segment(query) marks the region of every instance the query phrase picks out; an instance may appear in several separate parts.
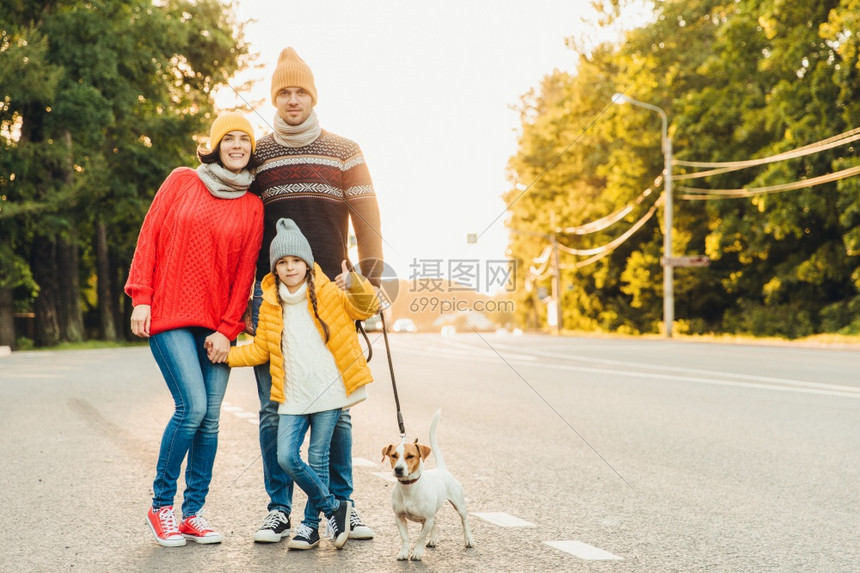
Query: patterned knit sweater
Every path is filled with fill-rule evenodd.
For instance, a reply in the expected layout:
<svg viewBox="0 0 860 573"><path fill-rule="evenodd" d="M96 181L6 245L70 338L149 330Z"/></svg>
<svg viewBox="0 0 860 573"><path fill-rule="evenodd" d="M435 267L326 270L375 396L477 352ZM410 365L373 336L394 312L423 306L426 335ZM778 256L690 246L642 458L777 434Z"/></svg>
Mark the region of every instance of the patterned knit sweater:
<svg viewBox="0 0 860 573"><path fill-rule="evenodd" d="M125 289L135 305L151 305L151 335L176 328L202 327L220 332L232 341L244 328L242 316L248 302L255 264L262 237L262 204L256 195L248 193L237 199L218 199L209 192L193 169L183 167L176 169L169 175L156 194L142 225Z"/></svg>
<svg viewBox="0 0 860 573"><path fill-rule="evenodd" d="M335 276L341 273L341 261L347 258L350 219L358 242L358 255L360 260L376 259L381 262L383 258L380 217L378 203L367 165L359 147L355 142L323 130L313 143L303 147L292 148L279 145L270 133L258 140L255 155L260 162L251 191L261 196L264 207L264 235L257 265L257 278L261 280L269 271L269 246L275 235L277 221L284 216L293 219L308 240L316 261L327 276ZM375 284L381 271L381 264L374 270L363 268L361 272Z"/></svg>

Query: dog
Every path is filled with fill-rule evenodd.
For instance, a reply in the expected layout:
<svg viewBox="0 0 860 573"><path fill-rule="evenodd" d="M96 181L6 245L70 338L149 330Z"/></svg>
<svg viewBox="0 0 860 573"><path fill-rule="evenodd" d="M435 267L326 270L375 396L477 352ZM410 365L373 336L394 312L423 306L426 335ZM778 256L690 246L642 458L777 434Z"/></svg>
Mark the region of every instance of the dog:
<svg viewBox="0 0 860 573"><path fill-rule="evenodd" d="M464 532L465 547L470 548L474 545L468 522L465 498L462 486L447 470L440 450L436 441L436 429L442 410L436 410L429 432L430 447L417 443L390 444L382 449L382 461L389 458L397 482L392 493L392 504L402 542L397 559L419 561L423 559L425 539L427 547L436 547L438 540L434 516L447 500L454 506L461 519ZM410 553L407 520L424 524ZM424 471L424 462L433 451L437 468Z"/></svg>

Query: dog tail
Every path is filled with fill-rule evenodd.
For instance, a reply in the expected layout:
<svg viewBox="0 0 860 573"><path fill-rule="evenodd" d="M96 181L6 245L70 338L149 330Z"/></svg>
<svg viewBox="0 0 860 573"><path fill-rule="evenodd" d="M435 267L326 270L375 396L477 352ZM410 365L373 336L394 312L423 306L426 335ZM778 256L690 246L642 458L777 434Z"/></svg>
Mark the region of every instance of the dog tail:
<svg viewBox="0 0 860 573"><path fill-rule="evenodd" d="M436 432L438 423L441 416L441 408L435 412L430 428L429 435L430 446L436 461L436 465L438 468L447 469L436 439Z"/></svg>

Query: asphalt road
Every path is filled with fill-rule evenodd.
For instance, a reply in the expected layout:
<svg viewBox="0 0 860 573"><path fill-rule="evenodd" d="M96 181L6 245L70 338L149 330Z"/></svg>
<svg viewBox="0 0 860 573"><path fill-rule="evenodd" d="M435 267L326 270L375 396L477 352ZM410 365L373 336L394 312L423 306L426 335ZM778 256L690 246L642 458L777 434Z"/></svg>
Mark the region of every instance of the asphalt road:
<svg viewBox="0 0 860 573"><path fill-rule="evenodd" d="M384 445L399 439L393 396L382 339L376 339L370 400L353 408L356 499L360 513L377 534L373 541L350 541L341 552L325 541L316 551L289 552L284 544L255 545L250 538L266 513L256 426L256 393L251 369L234 369L223 412L219 451L206 515L226 536L221 545L160 548L144 524L160 437L173 405L148 348L53 352L20 352L0 360L0 571L587 571L591 572L746 571L848 572L860 569L860 356L858 349L692 343L674 341L530 336L399 334L390 336L399 395L409 439L425 440L434 410L443 408L438 438L449 467L465 487L476 548L464 549L458 516L449 505L440 510L440 546L425 553L424 562L396 562L399 540L390 507L391 482L379 456ZM305 497L297 491L294 501L299 515Z"/></svg>

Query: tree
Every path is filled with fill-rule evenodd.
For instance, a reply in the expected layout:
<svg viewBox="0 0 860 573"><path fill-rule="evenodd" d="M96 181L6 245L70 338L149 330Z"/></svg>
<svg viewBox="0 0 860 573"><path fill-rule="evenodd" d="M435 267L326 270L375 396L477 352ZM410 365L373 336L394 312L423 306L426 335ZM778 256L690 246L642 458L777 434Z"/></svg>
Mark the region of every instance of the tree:
<svg viewBox="0 0 860 573"><path fill-rule="evenodd" d="M0 178L5 198L0 215L4 230L14 239L13 248L20 261L27 253L28 265L39 288L35 301L37 344L47 344L84 338L81 291L94 281L97 285L96 308L99 335L109 338L117 336L124 278L142 218L158 185L173 167L193 161L192 135L204 131L214 112L212 93L248 61L247 45L229 7L215 0L170 0L156 4L143 0L127 2L93 1L12 2L0 1L0 77L4 86L11 85L0 114L0 138L11 177Z"/></svg>
<svg viewBox="0 0 860 573"><path fill-rule="evenodd" d="M551 227L545 214L553 212L568 225L589 223L632 203L663 169L658 120L655 114L628 106L605 109L612 93L620 91L666 110L677 160L723 162L766 157L824 139L858 126L858 75L856 26L859 0L829 0L810 5L762 0L656 0L653 21L628 33L624 42L582 52L575 77L548 76L539 92L524 99L521 147L509 163L513 182L532 187L512 190L511 225L545 233ZM825 330L860 331L860 186L854 178L802 190L715 201L685 201L683 192L676 195L673 253L707 253L714 262L709 270L678 269L675 276L676 312L681 332L723 331L797 337ZM650 221L608 256L564 275L575 290L564 299L566 326L571 327L653 333L659 329L663 229ZM852 148L843 147L750 169L730 171L679 183L706 188L746 188L788 183L857 165ZM590 235L591 245L605 245L641 217L644 200L622 222ZM513 235L510 242L513 254L526 263L540 252L533 240ZM608 21L624 11L626 1L604 1ZM582 258L566 256L561 265L582 263ZM570 246L584 238L571 236L562 239ZM674 173L684 175L688 169L676 166Z"/></svg>

